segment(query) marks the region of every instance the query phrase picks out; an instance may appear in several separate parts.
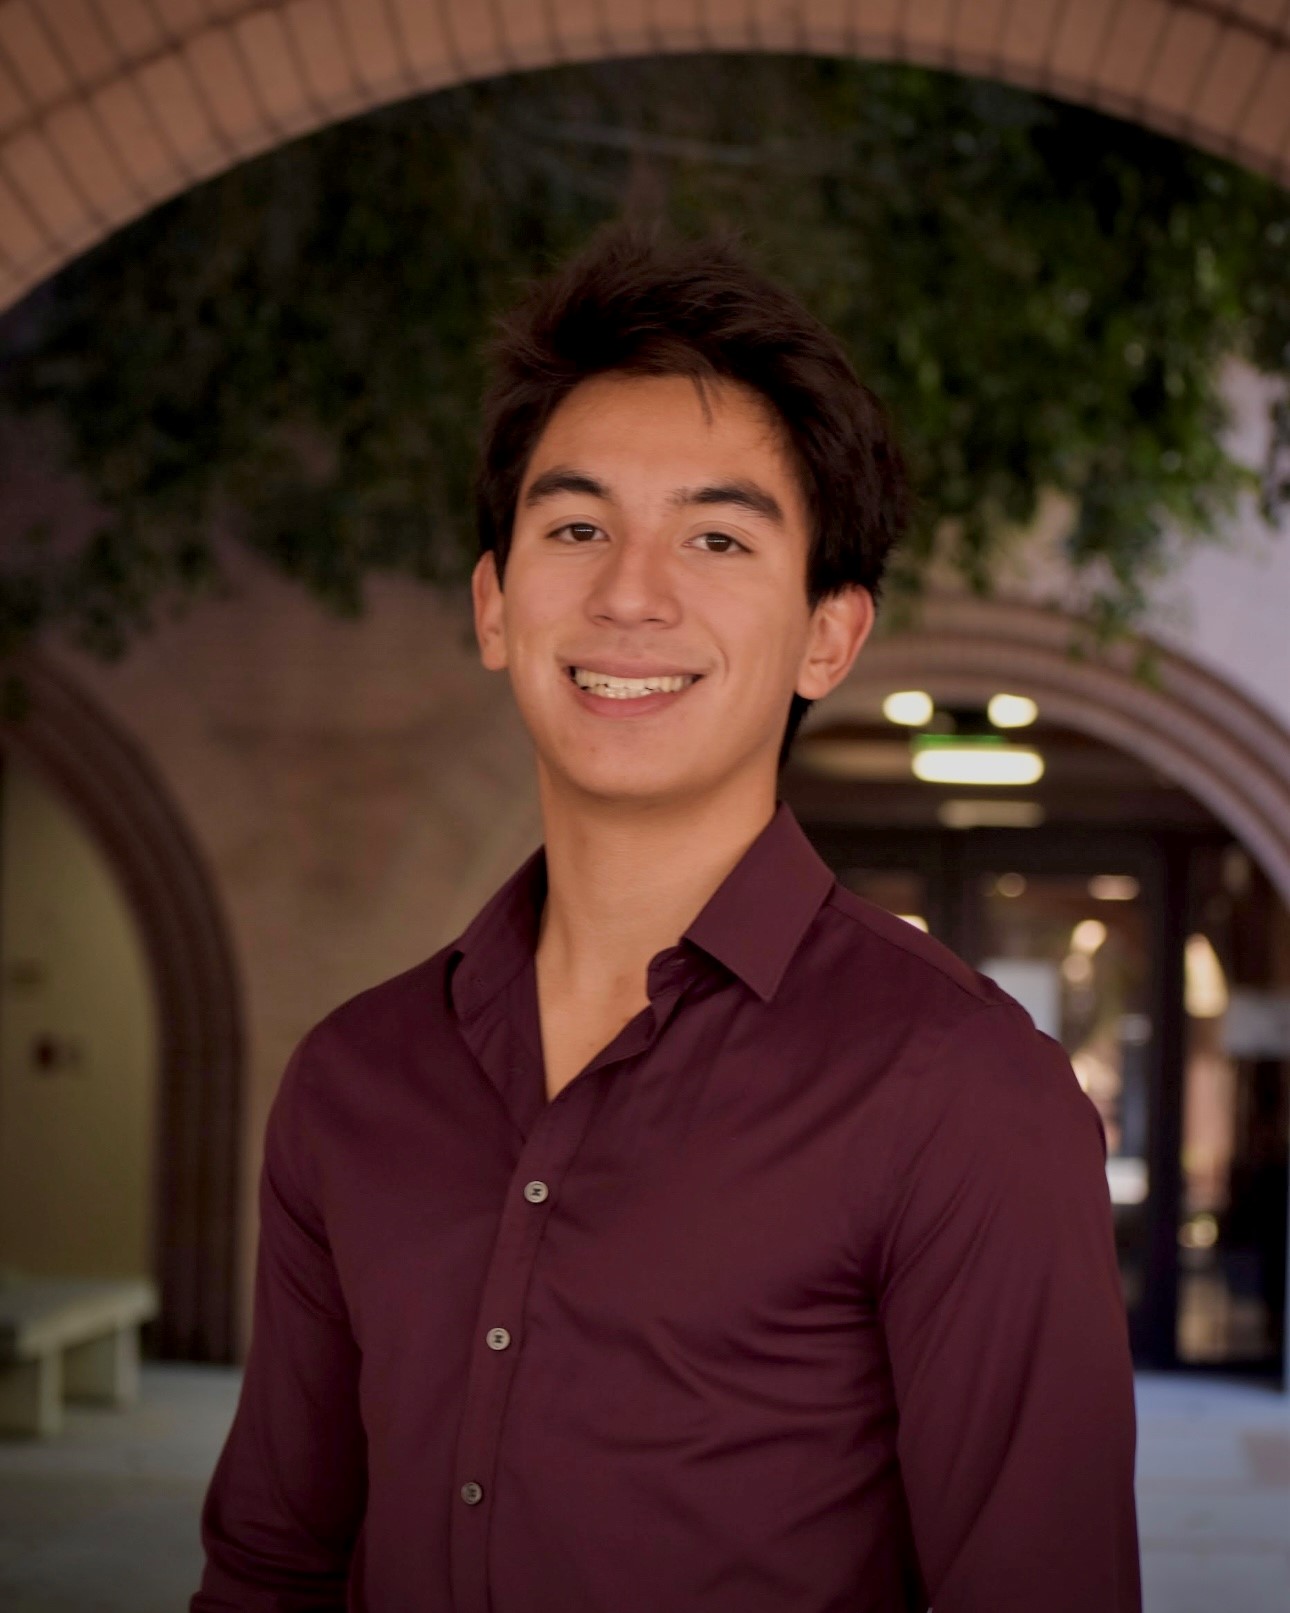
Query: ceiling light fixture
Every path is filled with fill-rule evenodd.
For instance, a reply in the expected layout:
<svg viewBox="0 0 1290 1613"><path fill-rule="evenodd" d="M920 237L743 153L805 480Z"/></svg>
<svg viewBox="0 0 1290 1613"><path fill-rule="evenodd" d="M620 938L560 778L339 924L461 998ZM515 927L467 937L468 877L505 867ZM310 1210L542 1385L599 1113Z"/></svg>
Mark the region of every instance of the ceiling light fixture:
<svg viewBox="0 0 1290 1613"><path fill-rule="evenodd" d="M986 708L990 722L999 729L1026 727L1034 723L1039 715L1037 703L1028 697L1000 692L991 698Z"/></svg>
<svg viewBox="0 0 1290 1613"><path fill-rule="evenodd" d="M934 713L934 703L930 695L921 690L908 690L891 693L884 699L882 708L884 716L890 721L903 726L920 727L930 721Z"/></svg>
<svg viewBox="0 0 1290 1613"><path fill-rule="evenodd" d="M924 782L984 786L1028 786L1038 781L1044 774L1044 762L1038 752L1030 748L1013 745L996 735L955 735L918 734L911 738L911 765L915 776Z"/></svg>

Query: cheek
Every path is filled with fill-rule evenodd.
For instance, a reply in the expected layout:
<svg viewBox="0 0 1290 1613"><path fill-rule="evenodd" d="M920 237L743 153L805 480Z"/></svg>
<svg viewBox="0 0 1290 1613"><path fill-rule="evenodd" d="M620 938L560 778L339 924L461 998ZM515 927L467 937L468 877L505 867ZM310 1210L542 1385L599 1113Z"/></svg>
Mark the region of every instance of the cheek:
<svg viewBox="0 0 1290 1613"><path fill-rule="evenodd" d="M507 641L513 655L534 656L551 655L551 642L558 632L561 623L567 620L570 606L563 596L557 579L539 578L521 573L513 582L509 579L504 598L504 616Z"/></svg>
<svg viewBox="0 0 1290 1613"><path fill-rule="evenodd" d="M721 625L719 639L723 637L733 660L737 658L744 677L766 687L768 693L793 680L807 644L809 617L804 600L800 609L792 608L791 579L781 581L740 596L730 595L718 603L712 619Z"/></svg>

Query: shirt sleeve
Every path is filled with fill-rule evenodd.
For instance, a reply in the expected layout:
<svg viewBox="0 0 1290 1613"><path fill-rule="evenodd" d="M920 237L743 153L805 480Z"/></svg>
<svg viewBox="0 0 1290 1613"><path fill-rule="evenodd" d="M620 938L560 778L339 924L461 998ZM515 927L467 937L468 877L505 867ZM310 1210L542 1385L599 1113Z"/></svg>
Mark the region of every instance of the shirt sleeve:
<svg viewBox="0 0 1290 1613"><path fill-rule="evenodd" d="M979 1007L944 1040L931 1062L912 1076L900 1124L908 1143L895 1154L889 1213L880 1253L879 1302L898 1406L898 1455L924 1587L935 1613L1137 1613L1141 1605L1134 1488L1135 1415L1131 1358L1105 1171L1105 1140L1101 1122L1058 1043L1038 1032L1022 1009L1006 1002Z"/></svg>
<svg viewBox="0 0 1290 1613"><path fill-rule="evenodd" d="M205 1566L200 1589L191 1600L189 1613L344 1613L349 1568L366 1501L366 1447L358 1400L359 1356L311 1178L306 1099L307 1037L290 1060L268 1116L259 1191L260 1216L252 1336L236 1415L211 1480L200 1519Z"/></svg>

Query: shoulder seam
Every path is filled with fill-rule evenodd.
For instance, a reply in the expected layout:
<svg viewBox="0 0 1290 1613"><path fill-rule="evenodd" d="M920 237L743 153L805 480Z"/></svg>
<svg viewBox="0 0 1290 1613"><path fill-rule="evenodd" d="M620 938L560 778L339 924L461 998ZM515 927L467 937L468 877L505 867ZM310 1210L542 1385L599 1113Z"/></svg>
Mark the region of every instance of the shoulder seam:
<svg viewBox="0 0 1290 1613"><path fill-rule="evenodd" d="M832 891L824 904L835 909L844 918L865 930L878 941L890 945L911 958L914 962L934 971L973 1003L982 1008L1009 1006L977 994L957 979L935 959L926 958L896 937L882 934L867 922L863 914L851 911L837 902ZM846 887L835 884L834 891L846 892ZM960 959L966 969L972 967Z"/></svg>

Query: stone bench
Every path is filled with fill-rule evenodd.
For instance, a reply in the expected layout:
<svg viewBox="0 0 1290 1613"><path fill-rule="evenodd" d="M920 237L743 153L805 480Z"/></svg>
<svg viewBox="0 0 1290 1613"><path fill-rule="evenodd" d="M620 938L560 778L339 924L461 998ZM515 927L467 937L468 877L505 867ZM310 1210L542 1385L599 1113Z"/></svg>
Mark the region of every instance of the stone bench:
<svg viewBox="0 0 1290 1613"><path fill-rule="evenodd" d="M63 1400L115 1406L129 1405L137 1398L139 1370L139 1326L157 1314L159 1301L154 1283L141 1279L23 1278L0 1280L0 1434L52 1435L61 1427Z"/></svg>

